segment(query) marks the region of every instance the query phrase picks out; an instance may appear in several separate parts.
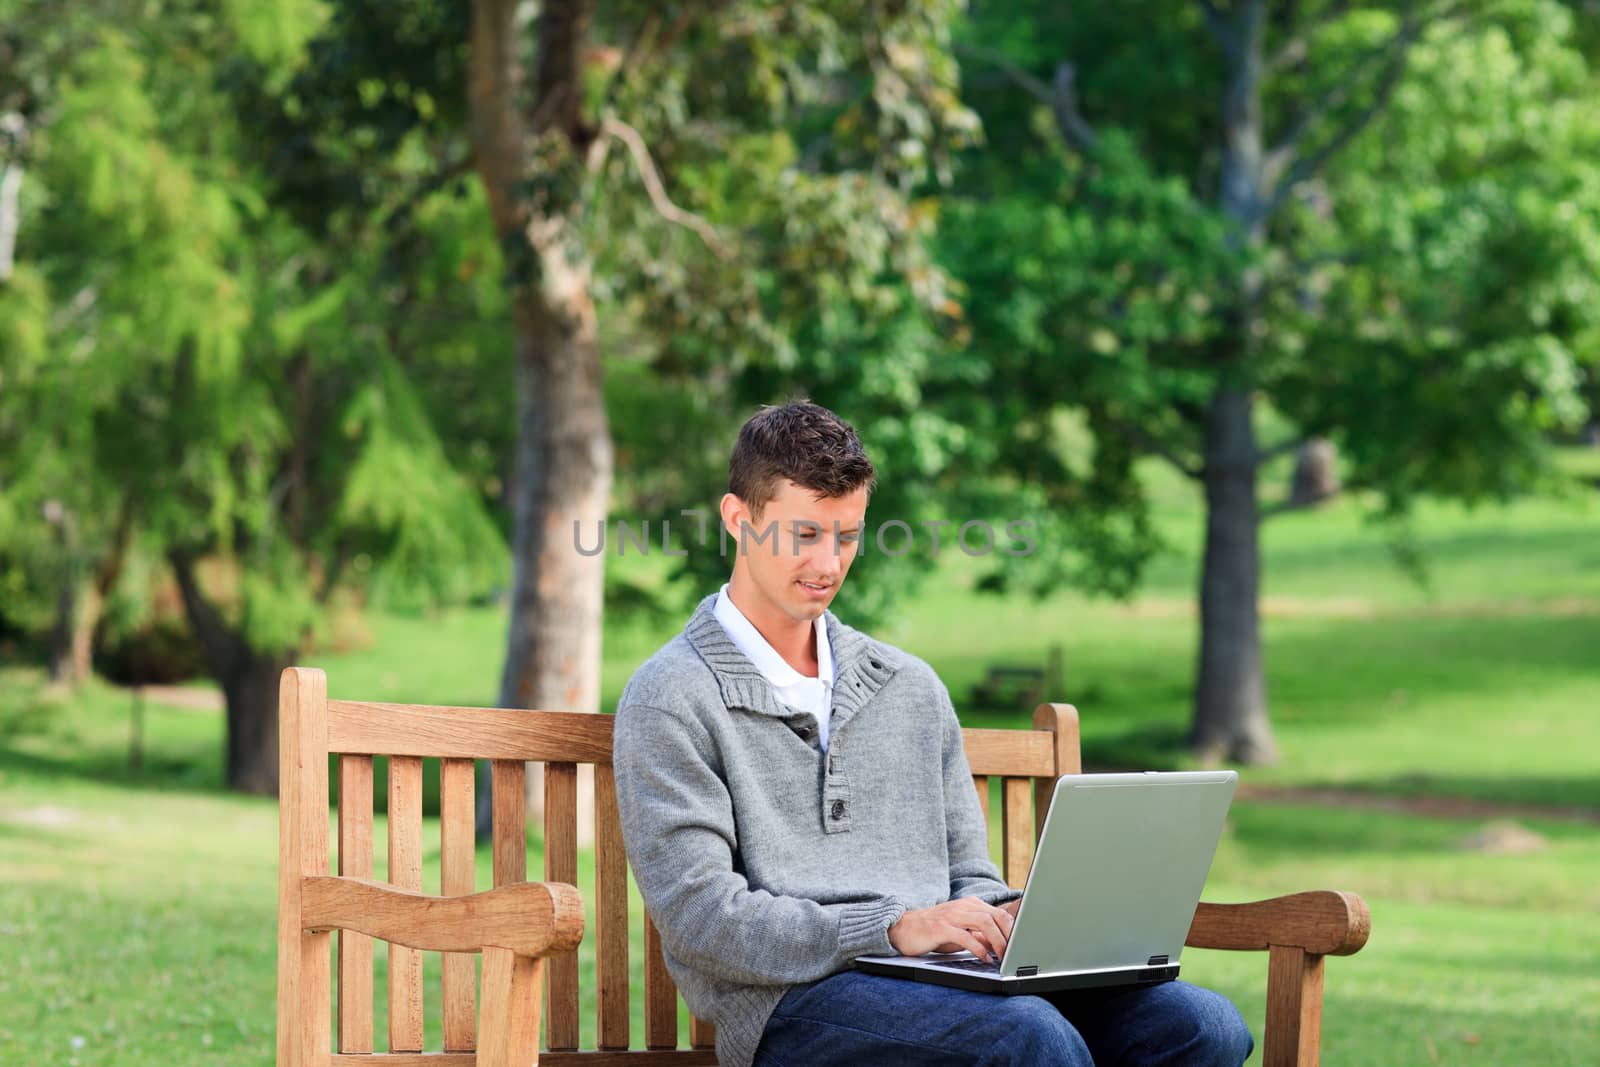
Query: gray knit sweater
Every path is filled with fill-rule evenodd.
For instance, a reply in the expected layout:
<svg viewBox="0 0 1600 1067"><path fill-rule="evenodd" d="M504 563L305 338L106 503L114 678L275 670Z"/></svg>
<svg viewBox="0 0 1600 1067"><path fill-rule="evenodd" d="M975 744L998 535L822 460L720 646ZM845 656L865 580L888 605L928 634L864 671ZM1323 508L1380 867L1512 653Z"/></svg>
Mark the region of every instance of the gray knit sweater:
<svg viewBox="0 0 1600 1067"><path fill-rule="evenodd" d="M616 716L614 750L617 793L626 850L647 905L661 933L667 966L692 1011L716 1024L719 1063L750 1065L771 1011L790 988L846 969L856 956L894 953L886 932L904 912L971 895L996 904L1016 897L987 856L986 833L949 695L929 665L826 616L836 676L828 753L818 750L814 717L780 704L768 682L731 641L711 611L715 597L705 598L680 634L638 669L624 691Z"/></svg>

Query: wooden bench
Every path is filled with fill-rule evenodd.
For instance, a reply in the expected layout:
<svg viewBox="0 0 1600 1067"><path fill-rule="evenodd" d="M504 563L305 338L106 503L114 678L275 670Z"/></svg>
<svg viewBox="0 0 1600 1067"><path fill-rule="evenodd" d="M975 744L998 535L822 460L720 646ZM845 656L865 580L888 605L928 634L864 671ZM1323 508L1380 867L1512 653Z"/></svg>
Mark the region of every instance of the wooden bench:
<svg viewBox="0 0 1600 1067"><path fill-rule="evenodd" d="M989 666L983 679L973 685L970 692L970 700L974 706L988 708L1033 707L1060 693L1062 686L1062 653L1059 645L1051 645L1045 666L1005 664Z"/></svg>
<svg viewBox="0 0 1600 1067"><path fill-rule="evenodd" d="M714 1064L712 1027L695 1019L681 1048L677 993L662 961L660 937L646 918L644 944L629 946L627 868L615 803L611 716L329 700L323 671L291 667L282 674L280 701L280 836L277 1063L279 1067L342 1064L370 1067L523 1067L534 1062L556 1065L689 1067ZM1238 905L1199 904L1186 944L1192 947L1268 952L1265 1065L1311 1065L1318 1061L1324 956L1356 953L1368 939L1369 912L1354 894L1321 891ZM1041 704L1032 730L965 730L964 741L978 794L987 813L992 776L1001 778L1003 876L1014 887L1025 882L1041 817L1057 775L1080 772L1077 711L1069 705ZM597 1049L580 1050L577 946L584 935L584 909L577 883L577 766L594 765ZM493 761L493 889L474 892L474 759ZM423 894L422 758L439 757L441 896ZM527 882L523 776L526 761L545 765L544 882ZM422 951L442 952L442 1052L423 1052ZM387 883L373 880L373 756L388 756ZM387 1054L373 1052L374 938L389 941ZM634 1049L629 1020L629 950L643 952L644 1048ZM337 877L329 874L329 754L338 755ZM542 1016L549 1051L539 1053ZM483 957L479 1005L476 956ZM337 930L337 966L329 958Z"/></svg>

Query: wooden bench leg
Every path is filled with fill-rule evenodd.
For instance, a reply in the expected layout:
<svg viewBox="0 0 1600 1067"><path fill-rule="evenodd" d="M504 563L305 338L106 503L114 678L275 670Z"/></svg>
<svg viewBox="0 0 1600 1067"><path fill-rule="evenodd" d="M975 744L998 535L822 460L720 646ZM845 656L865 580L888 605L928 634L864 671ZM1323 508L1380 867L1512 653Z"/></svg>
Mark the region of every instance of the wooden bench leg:
<svg viewBox="0 0 1600 1067"><path fill-rule="evenodd" d="M1323 989L1324 957L1293 946L1271 945L1270 949L1266 1025L1264 1038L1263 1067L1318 1067L1320 1052L1320 1035Z"/></svg>
<svg viewBox="0 0 1600 1067"><path fill-rule="evenodd" d="M542 958L517 955L508 949L486 948L483 953L482 1006L477 1063L480 1067L528 1067L538 1062L542 1000Z"/></svg>

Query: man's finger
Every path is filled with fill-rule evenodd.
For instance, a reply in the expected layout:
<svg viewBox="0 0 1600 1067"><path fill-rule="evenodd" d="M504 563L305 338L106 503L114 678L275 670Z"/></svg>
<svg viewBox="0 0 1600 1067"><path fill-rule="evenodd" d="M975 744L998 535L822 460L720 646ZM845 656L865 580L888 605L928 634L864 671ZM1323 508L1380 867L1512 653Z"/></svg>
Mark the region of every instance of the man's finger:
<svg viewBox="0 0 1600 1067"><path fill-rule="evenodd" d="M964 931L966 945L978 958L987 961L998 958L992 947L982 937L971 931Z"/></svg>
<svg viewBox="0 0 1600 1067"><path fill-rule="evenodd" d="M986 917L985 922L977 928L976 932L993 946L994 953L997 957L1003 955L1008 938L993 918Z"/></svg>
<svg viewBox="0 0 1600 1067"><path fill-rule="evenodd" d="M978 920L965 922L961 925L967 932L981 941L995 958L999 958L1003 953L1005 945L1005 939L994 922L986 916Z"/></svg>
<svg viewBox="0 0 1600 1067"><path fill-rule="evenodd" d="M990 959L992 955L990 948L972 931L959 926L951 926L950 931L952 939L963 948L971 952L978 958L984 960Z"/></svg>
<svg viewBox="0 0 1600 1067"><path fill-rule="evenodd" d="M999 958L1003 953L1003 943L997 943L994 936L988 931L981 927L969 931L983 943L992 957Z"/></svg>

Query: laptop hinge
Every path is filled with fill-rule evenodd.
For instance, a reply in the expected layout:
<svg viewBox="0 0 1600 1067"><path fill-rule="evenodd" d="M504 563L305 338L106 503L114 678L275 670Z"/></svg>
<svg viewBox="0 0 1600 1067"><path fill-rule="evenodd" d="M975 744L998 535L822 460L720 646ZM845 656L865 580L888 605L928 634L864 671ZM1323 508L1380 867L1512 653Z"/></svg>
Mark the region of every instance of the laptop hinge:
<svg viewBox="0 0 1600 1067"><path fill-rule="evenodd" d="M1169 955L1161 954L1163 955L1153 955L1148 958L1147 962L1147 966L1164 966L1169 964Z"/></svg>

